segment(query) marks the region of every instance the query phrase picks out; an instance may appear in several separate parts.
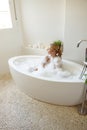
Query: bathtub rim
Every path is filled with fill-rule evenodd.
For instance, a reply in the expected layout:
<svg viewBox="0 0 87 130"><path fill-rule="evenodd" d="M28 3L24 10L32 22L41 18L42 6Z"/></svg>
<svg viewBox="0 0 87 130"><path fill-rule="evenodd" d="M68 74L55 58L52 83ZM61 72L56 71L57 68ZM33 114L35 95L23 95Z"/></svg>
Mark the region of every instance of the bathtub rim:
<svg viewBox="0 0 87 130"><path fill-rule="evenodd" d="M56 82L60 83L58 82L63 83L84 83L84 80L81 79L77 80L74 79L73 81L68 79L66 80L62 79L64 80L59 80L61 79L58 80L54 80L53 78L53 80L46 77L47 78L43 77L39 77L35 76L34 75L29 73L29 74L23 72L17 69L17 68L13 62L17 59L27 57L35 57L33 58L37 57L40 58L38 57L42 57L44 56L34 55L22 55L20 56L21 55L12 57L8 60L9 68L11 67L16 71L24 75L29 76L33 78L34 78L46 81L55 82ZM71 63L79 66L80 67L82 67L82 65L80 65L80 64L73 61L67 60L68 59L63 59L63 61L67 61Z"/></svg>

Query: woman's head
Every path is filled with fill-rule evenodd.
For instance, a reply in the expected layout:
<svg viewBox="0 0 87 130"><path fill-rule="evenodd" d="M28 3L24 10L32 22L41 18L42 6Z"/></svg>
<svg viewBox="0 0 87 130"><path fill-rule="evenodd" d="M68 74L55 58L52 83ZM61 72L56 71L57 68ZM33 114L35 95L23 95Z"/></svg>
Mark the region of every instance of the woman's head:
<svg viewBox="0 0 87 130"><path fill-rule="evenodd" d="M63 50L63 46L61 42L60 44L60 40L58 45L58 41L56 42L55 42L49 45L51 46L48 48L48 54L49 54L53 57L59 57L57 56L61 57L62 55Z"/></svg>

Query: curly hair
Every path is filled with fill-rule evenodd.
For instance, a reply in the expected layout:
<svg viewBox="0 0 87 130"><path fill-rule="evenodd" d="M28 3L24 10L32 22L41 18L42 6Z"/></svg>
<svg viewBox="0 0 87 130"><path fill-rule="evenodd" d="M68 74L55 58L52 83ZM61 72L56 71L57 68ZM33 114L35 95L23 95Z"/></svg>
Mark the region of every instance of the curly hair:
<svg viewBox="0 0 87 130"><path fill-rule="evenodd" d="M50 45L50 49L49 47L48 52L50 55L53 51L55 54L54 53L55 57L59 56L60 58L62 55L63 49L63 45L62 44L58 45L54 43L53 43L51 44Z"/></svg>

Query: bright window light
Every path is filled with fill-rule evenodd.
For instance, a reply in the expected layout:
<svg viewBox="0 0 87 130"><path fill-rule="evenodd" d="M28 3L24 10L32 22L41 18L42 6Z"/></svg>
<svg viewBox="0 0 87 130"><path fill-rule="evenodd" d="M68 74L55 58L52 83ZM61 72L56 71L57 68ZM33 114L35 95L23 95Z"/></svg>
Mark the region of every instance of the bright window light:
<svg viewBox="0 0 87 130"><path fill-rule="evenodd" d="M0 0L0 29L12 28L12 23L10 11L9 4L9 0Z"/></svg>

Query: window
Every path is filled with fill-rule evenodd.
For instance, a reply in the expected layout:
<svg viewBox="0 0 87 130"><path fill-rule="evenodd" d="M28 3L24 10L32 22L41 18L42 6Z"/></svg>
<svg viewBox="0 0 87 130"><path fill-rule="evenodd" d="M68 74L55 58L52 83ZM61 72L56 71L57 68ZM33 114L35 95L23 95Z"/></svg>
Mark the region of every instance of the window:
<svg viewBox="0 0 87 130"><path fill-rule="evenodd" d="M0 29L12 28L12 24L11 17L9 4L9 0L0 0Z"/></svg>

